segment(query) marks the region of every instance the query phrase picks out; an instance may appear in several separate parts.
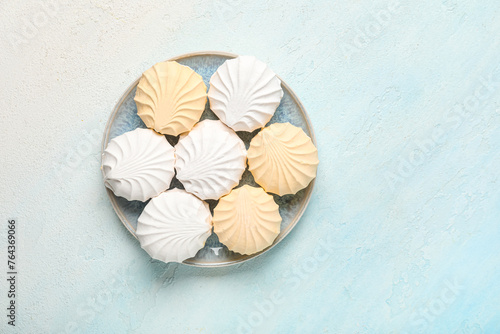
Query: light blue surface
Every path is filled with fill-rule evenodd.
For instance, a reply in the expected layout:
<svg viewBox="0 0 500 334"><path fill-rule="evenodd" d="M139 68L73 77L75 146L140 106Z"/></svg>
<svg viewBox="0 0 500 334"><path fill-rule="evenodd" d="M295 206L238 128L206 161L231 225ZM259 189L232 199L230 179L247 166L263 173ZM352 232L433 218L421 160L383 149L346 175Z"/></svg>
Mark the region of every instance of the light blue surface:
<svg viewBox="0 0 500 334"><path fill-rule="evenodd" d="M0 41L0 49L7 51L0 61L7 84L0 93L2 158L0 210L4 218L15 217L20 225L18 325L14 330L1 321L1 333L137 333L500 333L500 39L500 2L495 0L391 1L206 1L121 3L107 0L72 3L60 0L57 12L21 43L14 40L42 10L38 2L6 4L0 14L0 22L6 34ZM117 218L106 196L99 171L100 139L108 116L124 89L143 71L156 62L186 52L210 49L254 55L265 62L294 89L311 116L318 143L320 163L314 195L305 215L289 236L273 250L241 266L218 269L206 269L153 262ZM1 258L5 259L5 226L2 222L0 241ZM6 302L4 278L0 280L2 310Z"/></svg>

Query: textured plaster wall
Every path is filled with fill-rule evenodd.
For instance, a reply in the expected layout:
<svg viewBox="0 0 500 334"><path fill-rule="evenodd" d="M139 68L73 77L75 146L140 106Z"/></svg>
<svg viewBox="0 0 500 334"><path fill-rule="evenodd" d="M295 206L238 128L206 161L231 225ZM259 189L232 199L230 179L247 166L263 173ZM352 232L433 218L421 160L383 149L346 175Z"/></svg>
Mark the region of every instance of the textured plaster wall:
<svg viewBox="0 0 500 334"><path fill-rule="evenodd" d="M500 4L497 0L340 1L165 1L55 0L51 1L2 1L0 13L0 75L3 83L0 92L0 147L1 277L5 276L6 220L11 217L17 218L20 236L19 247L18 316L16 329L6 327L5 312L0 312L0 332L5 333L415 333L498 333L500 329L500 187ZM269 64L296 92L308 111L315 129L321 162L314 195L306 213L292 233L274 250L243 265L219 269L201 269L152 261L118 220L107 198L99 172L101 135L112 108L128 85L153 63L184 53L200 50L217 50L254 55ZM6 308L6 280L0 279L0 310Z"/></svg>

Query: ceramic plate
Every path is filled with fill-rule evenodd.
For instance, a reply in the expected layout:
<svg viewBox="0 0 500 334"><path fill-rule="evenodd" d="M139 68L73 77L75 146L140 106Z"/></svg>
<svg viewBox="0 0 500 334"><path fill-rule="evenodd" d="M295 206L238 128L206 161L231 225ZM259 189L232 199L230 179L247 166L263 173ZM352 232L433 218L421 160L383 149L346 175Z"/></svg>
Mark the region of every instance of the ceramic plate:
<svg viewBox="0 0 500 334"><path fill-rule="evenodd" d="M185 260L183 264L204 267L218 267L241 263L257 256L269 250L283 239L297 223L304 212L310 199L314 184L314 179L308 187L293 195L278 196L273 195L279 209L282 220L280 233L272 245L260 252L250 255L243 255L229 251L225 246L218 241L217 235L213 233L208 239L204 247L192 258ZM106 125L102 145L102 153L110 140L115 137L132 130L146 127L138 115L134 97L139 79L137 79L125 92L115 107ZM286 83L282 81L284 95L276 112L268 124L279 122L288 122L303 129L311 138L314 144L316 144L312 126L305 110L299 100ZM184 55L170 59L178 62L191 68L203 77L205 83L209 88L209 81L211 76L223 62L238 55L219 52L198 52ZM136 237L135 232L138 218L147 202L131 201L115 196L112 191L106 188L111 203L118 216L127 229ZM258 187L247 168L243 175L240 185L247 184ZM250 133L242 132L237 133L248 148L251 139L259 130ZM219 119L210 109L208 101L201 119ZM169 142L174 146L177 142L179 137L166 136ZM179 181L174 178L171 188L183 188ZM212 212L218 201L207 201Z"/></svg>

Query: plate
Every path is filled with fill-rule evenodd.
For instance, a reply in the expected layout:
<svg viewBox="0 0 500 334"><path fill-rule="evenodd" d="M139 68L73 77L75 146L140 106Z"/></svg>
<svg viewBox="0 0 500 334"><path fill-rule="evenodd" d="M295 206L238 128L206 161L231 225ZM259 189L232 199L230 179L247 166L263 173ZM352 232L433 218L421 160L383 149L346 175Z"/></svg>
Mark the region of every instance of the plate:
<svg viewBox="0 0 500 334"><path fill-rule="evenodd" d="M205 246L192 258L185 260L183 264L201 267L219 267L238 264L263 254L279 243L295 226L304 212L310 199L314 185L314 179L306 188L293 195L273 196L278 205L282 220L280 233L271 246L257 253L249 255L242 255L231 251L218 241L217 235L213 233L207 240ZM137 79L124 93L116 105L109 118L105 129L102 144L102 154L111 139L134 129L146 127L138 115L134 97L139 79ZM268 124L288 122L303 129L311 138L315 146L316 143L311 123L305 110L298 98L288 85L281 78L284 95L276 112ZM203 77L205 84L209 87L210 76L227 60L237 57L237 55L223 52L207 51L182 55L171 59L191 68ZM115 196L113 192L106 187L108 196L117 215L126 228L137 238L136 233L137 220L147 202L131 201ZM247 167L242 177L239 185L247 184L258 187ZM237 132L248 148L250 141L261 129L257 129L253 133ZM210 109L208 102L200 120L207 119L219 119ZM174 146L177 142L179 137L166 136L168 141ZM174 178L171 188L183 188L181 183ZM212 212L218 201L207 201Z"/></svg>

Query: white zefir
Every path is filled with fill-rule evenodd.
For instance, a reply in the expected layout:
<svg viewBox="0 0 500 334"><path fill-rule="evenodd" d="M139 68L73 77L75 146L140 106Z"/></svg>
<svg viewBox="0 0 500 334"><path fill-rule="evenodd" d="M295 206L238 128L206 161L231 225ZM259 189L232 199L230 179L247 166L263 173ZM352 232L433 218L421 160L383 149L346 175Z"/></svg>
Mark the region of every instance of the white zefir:
<svg viewBox="0 0 500 334"><path fill-rule="evenodd" d="M243 142L234 131L230 129L218 120L204 120L196 125L187 135L182 135L178 143L175 147L175 153L176 157L175 166L177 173L176 177L183 185L186 191L191 193L204 200L209 199L217 200L224 195L229 193L239 182L246 166L246 150Z"/></svg>
<svg viewBox="0 0 500 334"><path fill-rule="evenodd" d="M252 56L239 56L237 58L225 61L217 70L210 79L210 87L208 92L208 96L211 110L218 116L220 120L235 131L245 131L250 132L267 124L274 114L283 96L283 91L281 87L281 81L271 69L264 63Z"/></svg>
<svg viewBox="0 0 500 334"><path fill-rule="evenodd" d="M138 219L136 234L140 242L141 246L152 258L166 262L178 262L180 263L189 258L194 257L199 250L204 247L205 242L211 233L212 225L212 218L208 204L183 190L179 189L172 189L161 194L150 201Z"/></svg>
<svg viewBox="0 0 500 334"><path fill-rule="evenodd" d="M165 137L149 129L138 128L112 139L108 144L103 154L102 163L102 168L105 185L114 192L115 195L131 200L145 201L159 194L169 188L172 179L174 175L174 149L168 142Z"/></svg>

